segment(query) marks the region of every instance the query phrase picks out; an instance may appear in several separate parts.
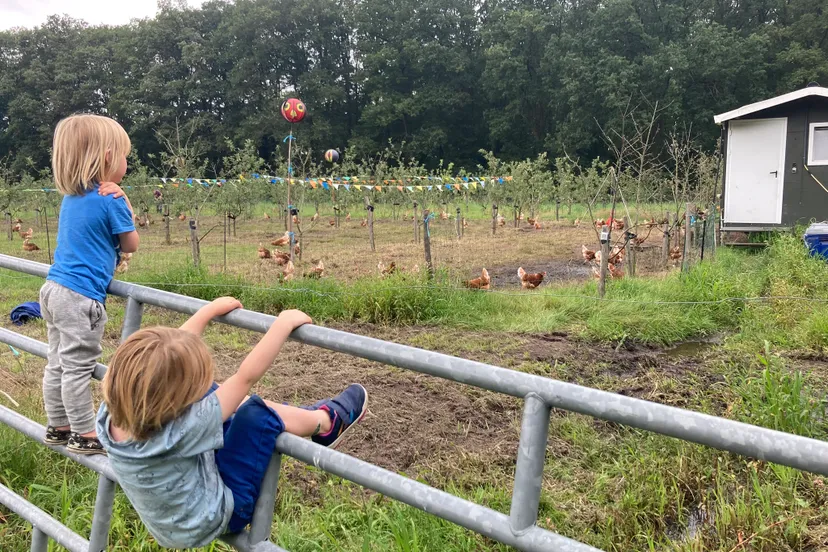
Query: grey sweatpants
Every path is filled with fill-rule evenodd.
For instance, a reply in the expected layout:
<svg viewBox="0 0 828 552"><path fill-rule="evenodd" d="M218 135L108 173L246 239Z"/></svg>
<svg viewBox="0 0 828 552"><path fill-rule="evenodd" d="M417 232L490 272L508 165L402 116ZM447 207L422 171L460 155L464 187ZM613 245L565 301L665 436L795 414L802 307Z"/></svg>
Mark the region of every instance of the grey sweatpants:
<svg viewBox="0 0 828 552"><path fill-rule="evenodd" d="M46 323L49 349L43 381L44 402L49 425L56 427L70 426L72 431L82 434L95 431L95 413L90 386L90 382L96 363L102 352L101 342L107 317L104 307L100 302L86 297L54 282L48 280L40 290L41 313Z"/></svg>

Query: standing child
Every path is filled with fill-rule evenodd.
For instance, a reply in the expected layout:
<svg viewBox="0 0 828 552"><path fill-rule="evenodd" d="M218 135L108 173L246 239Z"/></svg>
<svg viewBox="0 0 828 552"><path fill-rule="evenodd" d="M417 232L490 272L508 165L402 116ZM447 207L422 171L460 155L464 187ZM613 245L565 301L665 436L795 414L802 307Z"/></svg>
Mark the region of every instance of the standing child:
<svg viewBox="0 0 828 552"><path fill-rule="evenodd" d="M115 352L103 382L104 399L97 416L97 430L121 486L147 528L160 545L169 548L192 548L205 546L225 532L237 533L250 523L260 487L278 438L283 431L311 438L320 445L334 447L367 410L367 393L361 385L352 384L336 397L300 408L265 401L255 395L246 397L253 385L265 374L293 330L312 321L306 314L295 310L283 311L237 371L219 386L213 383L214 361L200 336L210 320L242 306L234 298L220 298L202 308L179 329L157 327L142 329L130 336Z"/></svg>
<svg viewBox="0 0 828 552"><path fill-rule="evenodd" d="M74 115L59 122L54 133L52 163L56 188L64 195L60 212L55 260L40 291L40 303L48 334L49 349L43 381L44 401L48 419L45 443L55 445L68 444L68 448L77 454L105 454L95 433L95 413L90 386L91 377L102 350L101 342L107 317L104 306L108 287L121 253L133 253L138 249L139 239L134 227L131 205L118 186L127 169L126 157L132 145L123 127L110 118L93 115Z"/></svg>

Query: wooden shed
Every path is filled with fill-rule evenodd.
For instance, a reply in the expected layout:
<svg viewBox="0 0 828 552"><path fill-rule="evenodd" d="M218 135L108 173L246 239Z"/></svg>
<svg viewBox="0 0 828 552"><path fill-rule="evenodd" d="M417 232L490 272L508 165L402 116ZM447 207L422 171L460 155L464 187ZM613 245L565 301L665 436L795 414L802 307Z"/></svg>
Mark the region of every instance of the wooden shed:
<svg viewBox="0 0 828 552"><path fill-rule="evenodd" d="M714 117L715 122L724 126L724 180L722 200L722 229L736 231L757 231L788 228L814 220L821 221L828 219L828 88L813 85L790 93L744 106Z"/></svg>

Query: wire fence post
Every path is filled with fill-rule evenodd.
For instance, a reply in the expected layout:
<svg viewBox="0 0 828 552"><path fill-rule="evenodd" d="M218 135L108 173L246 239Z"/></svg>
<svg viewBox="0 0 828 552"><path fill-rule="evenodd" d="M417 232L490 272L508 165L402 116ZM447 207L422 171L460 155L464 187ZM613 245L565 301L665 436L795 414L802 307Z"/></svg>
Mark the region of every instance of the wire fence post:
<svg viewBox="0 0 828 552"><path fill-rule="evenodd" d="M492 203L492 235L495 236L496 234L496 230L498 214L498 208L497 204Z"/></svg>
<svg viewBox="0 0 828 552"><path fill-rule="evenodd" d="M194 265L197 269L200 265L200 246L198 236L197 227L197 223L194 218L190 218L189 223L190 235L192 247L192 252Z"/></svg>
<svg viewBox="0 0 828 552"><path fill-rule="evenodd" d="M48 548L48 542L49 540L47 535L37 527L33 525L32 530L32 535L31 552L47 552Z"/></svg>
<svg viewBox="0 0 828 552"><path fill-rule="evenodd" d="M625 246L627 262L627 275L630 277L635 277L636 263L636 251L634 243L632 241L634 235L632 232L631 222L629 216L624 216L625 234Z"/></svg>
<svg viewBox="0 0 828 552"><path fill-rule="evenodd" d="M423 240L426 266L429 279L432 279L434 275L434 270L432 262L431 250L429 221L431 213L428 209L424 209L423 214L424 218L423 226L424 224Z"/></svg>
<svg viewBox="0 0 828 552"><path fill-rule="evenodd" d="M165 203L163 206L163 216L165 228L165 245L171 245L170 217L169 205Z"/></svg>
<svg viewBox="0 0 828 552"><path fill-rule="evenodd" d="M558 199L556 199L555 208L555 220L558 221L559 221L559 216L560 200Z"/></svg>
<svg viewBox="0 0 828 552"><path fill-rule="evenodd" d="M670 215L669 211L665 213L665 223L663 228L662 251L662 263L664 267L668 266L669 262L670 236Z"/></svg>
<svg viewBox="0 0 828 552"><path fill-rule="evenodd" d="M370 202L367 196L364 196L365 208L367 211L369 238L372 253L376 251L375 245L374 234L374 206Z"/></svg>
<svg viewBox="0 0 828 552"><path fill-rule="evenodd" d="M412 216L413 224L414 238L415 244L419 244L419 222L417 212L418 202L415 200L413 203L413 218Z"/></svg>
<svg viewBox="0 0 828 552"><path fill-rule="evenodd" d="M12 222L11 212L6 212L5 215L5 221L7 224L7 235L8 241L13 241Z"/></svg>
<svg viewBox="0 0 828 552"><path fill-rule="evenodd" d="M273 522L273 515L275 504L282 455L274 451L262 481L260 494L255 504L251 523L249 536L251 544L269 540Z"/></svg>
<svg viewBox="0 0 828 552"><path fill-rule="evenodd" d="M550 409L538 395L530 393L525 400L522 422L509 520L511 529L515 534L519 534L533 526L537 520L548 436Z"/></svg>
<svg viewBox="0 0 828 552"><path fill-rule="evenodd" d="M605 224L602 228L600 237L601 249L601 256L598 289L599 298L605 297L606 281L608 267L609 255L610 253L608 232L609 234L609 227Z"/></svg>
<svg viewBox="0 0 828 552"><path fill-rule="evenodd" d="M457 239L460 240L461 238L461 224L462 226L461 217L461 212L460 208L456 208L456 231Z"/></svg>
<svg viewBox="0 0 828 552"><path fill-rule="evenodd" d="M691 238L691 216L692 204L688 202L686 205L684 227L685 225L684 234L683 254L682 263L682 272L685 272L689 270L690 263L689 256L690 258Z"/></svg>

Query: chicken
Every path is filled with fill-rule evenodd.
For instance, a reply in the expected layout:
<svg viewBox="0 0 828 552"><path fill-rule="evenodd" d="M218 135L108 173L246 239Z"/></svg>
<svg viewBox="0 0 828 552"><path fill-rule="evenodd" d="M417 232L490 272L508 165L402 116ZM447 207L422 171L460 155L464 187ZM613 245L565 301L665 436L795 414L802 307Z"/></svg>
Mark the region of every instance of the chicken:
<svg viewBox="0 0 828 552"><path fill-rule="evenodd" d="M117 266L115 272L120 274L126 273L129 267L129 263L132 257L132 253L125 253L121 255L121 260Z"/></svg>
<svg viewBox="0 0 828 552"><path fill-rule="evenodd" d="M537 219L529 217L531 218L527 218L527 220L528 224L534 226L536 222L536 220Z"/></svg>
<svg viewBox="0 0 828 552"><path fill-rule="evenodd" d="M617 219L613 221L613 228L616 230L620 231L624 229L625 228L625 224L623 220Z"/></svg>
<svg viewBox="0 0 828 552"><path fill-rule="evenodd" d="M147 224L145 220L141 218L140 217L137 221L139 227L143 228L147 226Z"/></svg>
<svg viewBox="0 0 828 552"><path fill-rule="evenodd" d="M596 279L600 279L600 270L598 266L593 265L592 268L592 273L594 278Z"/></svg>
<svg viewBox="0 0 828 552"><path fill-rule="evenodd" d="M285 252L279 251L273 251L271 254L272 260L278 265L285 265L290 262L290 254Z"/></svg>
<svg viewBox="0 0 828 552"><path fill-rule="evenodd" d="M581 223L580 219L575 219L574 224L574 225L576 228L580 227L580 223Z"/></svg>
<svg viewBox="0 0 828 552"><path fill-rule="evenodd" d="M596 255L596 251L595 251L588 249L586 245L582 245L582 252L583 258L585 263L595 259Z"/></svg>
<svg viewBox="0 0 828 552"><path fill-rule="evenodd" d="M469 227L468 222L463 216L462 221L462 226L464 229Z"/></svg>
<svg viewBox="0 0 828 552"><path fill-rule="evenodd" d="M184 221L188 218L187 217L184 213L180 213L178 217L178 218L180 221Z"/></svg>
<svg viewBox="0 0 828 552"><path fill-rule="evenodd" d="M294 253L295 255L299 255L301 251L300 246L297 244L295 244L294 247Z"/></svg>
<svg viewBox="0 0 828 552"><path fill-rule="evenodd" d="M643 237L638 237L631 239L632 243L636 246L640 246L646 241L647 237L647 236Z"/></svg>
<svg viewBox="0 0 828 552"><path fill-rule="evenodd" d="M301 222L297 215L293 215L292 218L292 220L293 224L298 225L302 224L301 223Z"/></svg>
<svg viewBox="0 0 828 552"><path fill-rule="evenodd" d="M646 228L651 229L657 226L658 226L659 223L653 218L645 222L645 224Z"/></svg>
<svg viewBox="0 0 828 552"><path fill-rule="evenodd" d="M596 251L595 251L593 260L594 260L596 264L600 265L602 261L602 253L600 250Z"/></svg>
<svg viewBox="0 0 828 552"><path fill-rule="evenodd" d="M441 211L440 214L440 219L442 220L446 220L448 219L448 215L445 211Z"/></svg>
<svg viewBox="0 0 828 552"><path fill-rule="evenodd" d="M612 263L608 263L608 273L612 279L623 279L623 271ZM598 266L592 266L592 274L596 279L600 279L600 270Z"/></svg>
<svg viewBox="0 0 828 552"><path fill-rule="evenodd" d="M363 219L361 223L361 227L366 227L368 223L367 219Z"/></svg>
<svg viewBox="0 0 828 552"><path fill-rule="evenodd" d="M347 223L351 221L351 216L350 212L348 212L345 219Z"/></svg>
<svg viewBox="0 0 828 552"><path fill-rule="evenodd" d="M535 289L541 284L547 273L545 272L538 273L532 274L526 273L522 267L519 267L518 272L518 276L521 282L521 287L524 289Z"/></svg>
<svg viewBox="0 0 828 552"><path fill-rule="evenodd" d="M489 290L491 281L490 280L489 274L485 267L482 270L481 276L477 278L463 282L463 285L471 289L476 289Z"/></svg>
<svg viewBox="0 0 828 552"><path fill-rule="evenodd" d="M319 218L319 213L317 212L312 216L311 221L312 223L317 221Z"/></svg>
<svg viewBox="0 0 828 552"><path fill-rule="evenodd" d="M283 281L289 281L293 280L295 272L295 267L292 261L288 260L283 271L281 276Z"/></svg>
<svg viewBox="0 0 828 552"><path fill-rule="evenodd" d="M258 251L258 255L259 259L267 259L271 258L271 252L260 243L259 246Z"/></svg>
<svg viewBox="0 0 828 552"><path fill-rule="evenodd" d="M384 263L380 261L378 264L378 269L382 277L387 276L396 273L396 265L393 261L386 267Z"/></svg>
<svg viewBox="0 0 828 552"><path fill-rule="evenodd" d="M321 259L309 272L305 274L305 277L309 278L313 278L320 279L324 274L324 264Z"/></svg>
<svg viewBox="0 0 828 552"><path fill-rule="evenodd" d="M536 230L540 230L543 228L543 224L539 221L536 220L534 223L534 229Z"/></svg>
<svg viewBox="0 0 828 552"><path fill-rule="evenodd" d="M266 220L271 220L271 218L269 214L265 212L263 216L263 219Z"/></svg>
<svg viewBox="0 0 828 552"><path fill-rule="evenodd" d="M17 223L12 227L12 231L15 232L20 232L22 227L21 228L21 223Z"/></svg>
<svg viewBox="0 0 828 552"><path fill-rule="evenodd" d="M607 222L603 219L596 219L594 223L596 228L597 228L600 230L606 223Z"/></svg>
<svg viewBox="0 0 828 552"><path fill-rule="evenodd" d="M33 235L33 230L34 229L30 228L26 231L21 231L19 232L19 236L23 239L31 239Z"/></svg>
<svg viewBox="0 0 828 552"><path fill-rule="evenodd" d="M22 249L25 251L39 251L40 249L37 245L33 243L28 239L24 239L23 246L22 244Z"/></svg>
<svg viewBox="0 0 828 552"><path fill-rule="evenodd" d="M503 215L498 215L497 218L497 222L499 226L505 226L506 220L505 222L505 217L501 216Z"/></svg>
<svg viewBox="0 0 828 552"><path fill-rule="evenodd" d="M676 261L681 260L683 256L682 251L680 246L676 246L670 250L669 253L669 258L674 261Z"/></svg>
<svg viewBox="0 0 828 552"><path fill-rule="evenodd" d="M289 232L285 232L283 236L272 241L270 245L277 246L281 246L289 244L290 240L290 236Z"/></svg>
<svg viewBox="0 0 828 552"><path fill-rule="evenodd" d="M609 263L618 264L622 264L626 254L626 250L622 247L616 244L610 252L610 256L608 260Z"/></svg>
<svg viewBox="0 0 828 552"><path fill-rule="evenodd" d="M23 222L23 220L19 218L18 218L13 221L17 224L22 224Z"/></svg>
<svg viewBox="0 0 828 552"><path fill-rule="evenodd" d="M331 219L329 220L329 224L331 227L335 226L336 222L335 219Z"/></svg>

